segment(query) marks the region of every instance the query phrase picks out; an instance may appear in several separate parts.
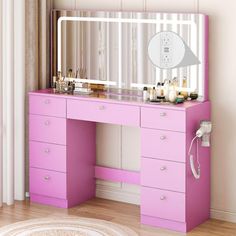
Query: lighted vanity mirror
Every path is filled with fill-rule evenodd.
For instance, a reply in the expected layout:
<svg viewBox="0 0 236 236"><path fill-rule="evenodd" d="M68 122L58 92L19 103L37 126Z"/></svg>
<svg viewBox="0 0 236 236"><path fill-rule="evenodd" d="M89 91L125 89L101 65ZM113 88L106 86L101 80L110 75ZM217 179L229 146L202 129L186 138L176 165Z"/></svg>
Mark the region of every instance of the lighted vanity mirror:
<svg viewBox="0 0 236 236"><path fill-rule="evenodd" d="M56 75L57 71L61 71L64 76L68 75L68 70L72 69L70 76L82 79L86 78L89 83L96 83L105 84L110 87L125 89L141 89L145 86L152 87L166 79L170 80L176 77L179 80L178 85L182 90L183 80L187 83L185 90L189 92L197 91L199 96L199 100L207 100L207 27L207 16L200 14L188 14L123 12L101 12L79 11L52 10L51 55L51 76ZM158 37L163 33L182 39L182 55L178 62L167 65L166 63L160 62L162 51ZM171 55L174 49L169 47L168 62L170 54L172 63L176 55ZM160 61L155 61L156 54L158 59ZM171 42L176 44L176 39Z"/></svg>

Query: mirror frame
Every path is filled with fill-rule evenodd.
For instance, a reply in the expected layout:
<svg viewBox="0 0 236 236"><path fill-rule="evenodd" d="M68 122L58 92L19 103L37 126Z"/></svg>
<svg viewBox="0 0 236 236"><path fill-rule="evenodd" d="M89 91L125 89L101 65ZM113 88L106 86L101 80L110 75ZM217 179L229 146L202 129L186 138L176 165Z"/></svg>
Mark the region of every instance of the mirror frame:
<svg viewBox="0 0 236 236"><path fill-rule="evenodd" d="M61 69L61 37L60 37L62 29L62 22L65 21L101 22L114 23L119 23L120 26L123 23L133 23L154 24L159 23L172 24L175 20L167 20L169 19L161 20L150 19L118 18L94 17L59 16L57 23L57 54L58 52L57 70L60 71ZM204 101L208 100L208 20L208 15L198 14L203 16L205 25L203 27L202 38L203 36L203 45L201 45L203 48L202 52L203 52L202 68L201 72L203 77L202 81L203 91L203 96L200 101ZM86 82L100 84L112 85L116 85L116 82L108 81L94 80L73 78L73 80L76 80L80 82ZM193 21L177 20L177 24L192 25L197 25ZM134 84L132 83L131 87L137 87L135 88L146 86L146 84ZM116 13L122 15L123 12L114 12ZM79 11L67 11L70 12L81 12ZM119 77L121 77L121 73L119 73ZM173 14L179 14L177 13L170 13ZM134 13L139 13L138 11ZM153 11L149 13L154 13ZM193 14L192 12L188 14ZM152 86L151 84L147 86ZM66 10L63 11L67 12ZM118 59L121 60L121 58ZM56 10L51 10L54 11ZM139 12L142 13L144 12Z"/></svg>

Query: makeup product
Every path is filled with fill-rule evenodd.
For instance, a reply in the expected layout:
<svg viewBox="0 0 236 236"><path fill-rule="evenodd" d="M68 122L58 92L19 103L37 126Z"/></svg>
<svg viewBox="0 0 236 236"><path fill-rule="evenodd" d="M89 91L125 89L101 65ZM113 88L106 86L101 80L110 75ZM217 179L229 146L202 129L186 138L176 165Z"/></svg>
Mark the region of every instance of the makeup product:
<svg viewBox="0 0 236 236"><path fill-rule="evenodd" d="M62 81L63 80L61 71L58 71L57 74L57 79L58 81Z"/></svg>
<svg viewBox="0 0 236 236"><path fill-rule="evenodd" d="M68 69L67 77L69 78L73 78L73 70L72 69Z"/></svg>
<svg viewBox="0 0 236 236"><path fill-rule="evenodd" d="M191 100L196 100L198 98L198 94L195 92L191 92L190 95Z"/></svg>
<svg viewBox="0 0 236 236"><path fill-rule="evenodd" d="M187 81L186 77L184 77L182 85L182 88L186 89L187 87ZM180 94L184 96L185 99L189 98L188 97L188 92L186 91L181 91Z"/></svg>
<svg viewBox="0 0 236 236"><path fill-rule="evenodd" d="M178 95L176 98L176 102L175 100L176 104L183 103L184 101L185 100L183 95Z"/></svg>
<svg viewBox="0 0 236 236"><path fill-rule="evenodd" d="M169 101L171 102L175 102L176 101L177 93L174 87L175 86L172 86L169 91Z"/></svg>
<svg viewBox="0 0 236 236"><path fill-rule="evenodd" d="M157 97L161 97L162 95L162 85L159 81L157 84L157 88L156 93L157 91Z"/></svg>
<svg viewBox="0 0 236 236"><path fill-rule="evenodd" d="M169 80L165 80L163 88L163 94L165 97L166 101L170 100L169 99L169 91L170 81Z"/></svg>
<svg viewBox="0 0 236 236"><path fill-rule="evenodd" d="M149 99L149 94L148 89L149 88L145 87L143 89L143 101L148 101Z"/></svg>
<svg viewBox="0 0 236 236"><path fill-rule="evenodd" d="M56 88L57 76L53 76L52 83L52 88Z"/></svg>
<svg viewBox="0 0 236 236"><path fill-rule="evenodd" d="M151 87L150 92L150 100L154 100L153 97L154 99L153 93L153 89Z"/></svg>
<svg viewBox="0 0 236 236"><path fill-rule="evenodd" d="M150 91L150 99L151 101L156 99L157 97L157 95L155 87L153 87Z"/></svg>

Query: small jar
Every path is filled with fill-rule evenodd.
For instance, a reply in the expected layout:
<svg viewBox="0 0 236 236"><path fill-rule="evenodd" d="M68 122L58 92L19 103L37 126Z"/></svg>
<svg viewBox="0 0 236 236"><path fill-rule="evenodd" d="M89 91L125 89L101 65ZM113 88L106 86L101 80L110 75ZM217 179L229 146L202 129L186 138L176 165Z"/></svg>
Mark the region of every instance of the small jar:
<svg viewBox="0 0 236 236"><path fill-rule="evenodd" d="M149 99L149 94L148 89L149 88L145 87L143 89L143 101L148 101Z"/></svg>

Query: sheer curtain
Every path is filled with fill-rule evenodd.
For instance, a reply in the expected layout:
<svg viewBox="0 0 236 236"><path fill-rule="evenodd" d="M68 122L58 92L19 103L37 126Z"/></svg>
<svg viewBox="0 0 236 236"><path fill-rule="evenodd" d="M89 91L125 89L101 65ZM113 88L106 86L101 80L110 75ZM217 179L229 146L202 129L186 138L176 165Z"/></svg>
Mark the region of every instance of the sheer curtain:
<svg viewBox="0 0 236 236"><path fill-rule="evenodd" d="M49 86L50 62L50 12L53 5L53 0L26 0L26 85L26 92L34 90L45 88ZM26 156L26 190L28 193L28 174L29 176L28 168L29 164L28 155L28 116L25 117L26 125L26 140L25 144ZM26 114L28 113L28 96L26 96Z"/></svg>
<svg viewBox="0 0 236 236"><path fill-rule="evenodd" d="M14 199L20 200L24 200L24 180L25 170L24 161L25 157L24 148L24 135L25 131L24 126L25 80L25 53L24 55L25 47L25 4L24 0L1 0L1 25L1 45L0 49L1 65L0 70L1 76L1 88L0 99L1 103L0 110L1 120L0 131L1 129L0 144L1 149L0 156L0 172L1 176L0 187L0 206L4 202L9 205L13 204Z"/></svg>
<svg viewBox="0 0 236 236"><path fill-rule="evenodd" d="M49 81L49 38L49 16L51 5L51 0L1 0L0 3L0 206L4 203L10 205L14 203L14 200L23 200L28 187L28 144L28 121L27 116L28 112L27 107L28 102L27 93L30 90L47 87Z"/></svg>

